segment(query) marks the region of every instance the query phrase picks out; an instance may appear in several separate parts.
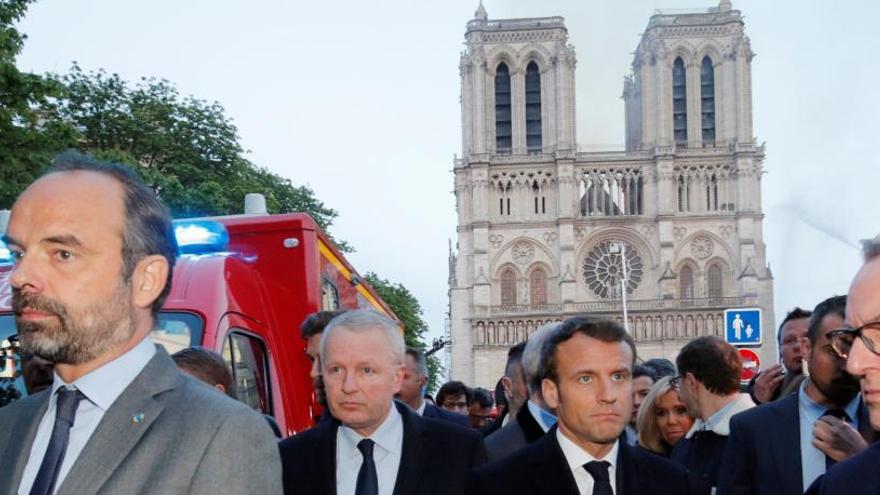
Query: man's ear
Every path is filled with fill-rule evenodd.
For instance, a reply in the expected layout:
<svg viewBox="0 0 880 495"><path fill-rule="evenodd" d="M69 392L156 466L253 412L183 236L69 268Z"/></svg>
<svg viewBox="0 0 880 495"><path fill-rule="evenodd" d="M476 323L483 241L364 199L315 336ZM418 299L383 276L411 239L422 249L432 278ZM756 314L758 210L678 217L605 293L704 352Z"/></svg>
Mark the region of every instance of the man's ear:
<svg viewBox="0 0 880 495"><path fill-rule="evenodd" d="M501 378L502 385L505 396L508 402L508 404L513 396L513 386L512 381L509 377L505 376Z"/></svg>
<svg viewBox="0 0 880 495"><path fill-rule="evenodd" d="M542 387L542 393L544 401L550 409L555 410L559 407L559 391L556 383L548 378L544 378L541 383Z"/></svg>
<svg viewBox="0 0 880 495"><path fill-rule="evenodd" d="M812 346L808 337L802 337L800 340L801 355L803 359L809 360Z"/></svg>
<svg viewBox="0 0 880 495"><path fill-rule="evenodd" d="M141 259L137 264L132 274L132 282L131 286L132 294L132 303L136 308L143 309L149 309L162 292L169 277L169 265L167 259L160 255L150 255Z"/></svg>

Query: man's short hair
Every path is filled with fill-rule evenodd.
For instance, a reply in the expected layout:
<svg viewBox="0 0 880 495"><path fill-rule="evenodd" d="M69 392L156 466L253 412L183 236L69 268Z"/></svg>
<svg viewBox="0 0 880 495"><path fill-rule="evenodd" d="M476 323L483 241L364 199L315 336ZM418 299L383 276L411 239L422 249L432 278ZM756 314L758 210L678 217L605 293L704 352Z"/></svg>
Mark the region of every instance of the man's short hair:
<svg viewBox="0 0 880 495"><path fill-rule="evenodd" d="M821 302L816 306L811 315L809 321L806 335L811 345L815 345L821 324L824 318L829 315L836 315L845 318L847 296L833 296Z"/></svg>
<svg viewBox="0 0 880 495"><path fill-rule="evenodd" d="M880 235L878 235L872 239L862 241L863 254L864 260L866 263L880 256Z"/></svg>
<svg viewBox="0 0 880 495"><path fill-rule="evenodd" d="M218 384L223 386L228 396L236 399L235 383L229 368L222 356L215 352L199 347L192 347L178 351L171 356L179 368L186 371L194 377L207 384L213 386Z"/></svg>
<svg viewBox="0 0 880 495"><path fill-rule="evenodd" d="M307 316L303 321L300 327L300 333L302 338L307 340L313 336L323 333L324 330L331 320L345 312L345 310L337 310L333 311L318 311Z"/></svg>
<svg viewBox="0 0 880 495"><path fill-rule="evenodd" d="M505 367L505 376L512 379L515 372L516 374L518 366L522 363L523 354L527 343L524 341L514 345L508 350L507 361Z"/></svg>
<svg viewBox="0 0 880 495"><path fill-rule="evenodd" d="M327 343L330 335L338 329L342 328L357 333L378 329L382 331L387 340L393 357L400 364L404 363L405 345L400 329L395 321L384 315L369 309L360 309L343 312L344 313L332 319L323 332L320 344L321 365L327 363L326 354Z"/></svg>
<svg viewBox="0 0 880 495"><path fill-rule="evenodd" d="M171 289L173 270L178 249L168 209L162 204L151 189L147 187L134 170L123 164L104 162L77 151L68 151L58 155L51 166L43 176L55 173L83 171L98 173L111 177L120 183L124 194L124 215L125 221L122 238L123 281L129 282L138 262L146 256L159 255L165 258L170 268L163 289L152 305L151 312L154 318L163 305Z"/></svg>
<svg viewBox="0 0 880 495"><path fill-rule="evenodd" d="M529 394L534 394L541 391L541 374L542 351L544 343L549 336L554 333L562 326L562 322L555 322L539 326L536 330L528 339L523 352L522 361L521 360Z"/></svg>
<svg viewBox="0 0 880 495"><path fill-rule="evenodd" d="M494 400L490 391L484 388L479 387L472 389L473 394L473 398L470 404L477 403L480 407L485 408L494 406Z"/></svg>
<svg viewBox="0 0 880 495"><path fill-rule="evenodd" d="M643 365L653 369L658 379L668 376L673 376L677 375L677 370L674 364L670 360L663 358L653 358L644 362Z"/></svg>
<svg viewBox="0 0 880 495"><path fill-rule="evenodd" d="M632 374L633 379L645 376L651 378L652 382L656 382L658 380L658 376L653 368L644 364L638 364L633 367Z"/></svg>
<svg viewBox="0 0 880 495"><path fill-rule="evenodd" d="M544 341L541 354L541 380L549 379L558 384L557 353L558 346L569 340L576 334L581 334L608 343L624 342L630 347L632 354L632 361L631 366L635 366L636 356L636 350L634 340L618 322L609 319L591 316L569 318L564 323Z"/></svg>
<svg viewBox="0 0 880 495"><path fill-rule="evenodd" d="M777 341L778 345L782 345L783 333L783 328L789 321L801 319L810 318L811 314L811 311L803 309L799 307L796 307L789 312L788 312L779 327L777 334Z"/></svg>
<svg viewBox="0 0 880 495"><path fill-rule="evenodd" d="M463 395L468 406L473 402L473 391L461 381L450 381L443 384L437 393L435 403L437 405L442 407L447 398L451 397L455 397Z"/></svg>
<svg viewBox="0 0 880 495"><path fill-rule="evenodd" d="M738 392L740 388L740 381L743 367L741 357L734 346L715 336L704 336L695 339L684 346L677 357L676 362L680 374L690 373L713 394L726 396Z"/></svg>
<svg viewBox="0 0 880 495"><path fill-rule="evenodd" d="M412 357L415 365L416 369L421 376L426 377L428 376L428 372L427 359L423 351L411 346L406 346L405 354Z"/></svg>

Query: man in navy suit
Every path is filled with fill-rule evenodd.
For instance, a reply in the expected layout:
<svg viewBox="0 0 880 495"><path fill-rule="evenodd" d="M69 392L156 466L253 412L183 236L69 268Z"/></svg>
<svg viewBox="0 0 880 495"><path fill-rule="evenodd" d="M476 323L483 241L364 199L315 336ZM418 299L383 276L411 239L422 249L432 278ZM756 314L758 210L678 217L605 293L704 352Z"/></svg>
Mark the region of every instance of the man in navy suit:
<svg viewBox="0 0 880 495"><path fill-rule="evenodd" d="M417 494L456 495L463 492L468 474L473 468L485 461L485 450L480 436L476 431L443 421L422 418L405 405L393 400L403 378L404 342L396 323L385 316L368 310L354 310L335 318L324 331L320 346L320 361L331 418L312 429L282 441L280 445L285 493L301 495L402 495Z"/></svg>
<svg viewBox="0 0 880 495"><path fill-rule="evenodd" d="M559 329L551 334L542 347L541 359L542 391L547 404L558 412L556 425L538 441L503 459L474 470L468 493L483 495L522 493L538 494L647 495L681 495L689 493L688 479L684 469L665 459L630 446L620 439L631 414L632 400L632 371L636 355L634 341L617 322L594 317L578 317L565 321Z"/></svg>
<svg viewBox="0 0 880 495"><path fill-rule="evenodd" d="M850 457L867 447L867 442L858 431L873 440L870 425L860 400L858 381L846 371L846 361L835 353L827 336L829 332L843 326L847 296L836 296L821 302L813 311L802 347L810 374L798 392L762 407L754 408L733 417L720 476L718 495L746 495L762 493L781 495L800 495L815 479L826 471L826 466ZM848 420L826 414L828 410Z"/></svg>
<svg viewBox="0 0 880 495"><path fill-rule="evenodd" d="M464 427L469 427L467 416L446 411L424 400L424 390L428 380L427 358L422 351L412 347L407 347L404 362L404 375L397 398L411 408L418 414L424 417L449 421Z"/></svg>
<svg viewBox="0 0 880 495"><path fill-rule="evenodd" d="M829 337L836 352L847 359L847 371L859 379L864 402L869 412L870 423L874 430L880 430L880 235L865 244L865 263L856 276L850 288L846 316L846 328L830 332ZM880 463L880 443L875 443L864 451L848 460L836 464L809 490L824 495L856 495L880 493L880 471L877 467Z"/></svg>

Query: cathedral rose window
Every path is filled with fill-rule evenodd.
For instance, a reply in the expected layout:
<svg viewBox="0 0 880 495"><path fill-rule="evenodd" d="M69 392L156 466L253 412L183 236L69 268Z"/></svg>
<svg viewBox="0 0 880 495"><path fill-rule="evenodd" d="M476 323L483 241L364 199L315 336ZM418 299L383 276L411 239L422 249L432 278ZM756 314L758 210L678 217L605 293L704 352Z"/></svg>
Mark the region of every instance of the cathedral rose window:
<svg viewBox="0 0 880 495"><path fill-rule="evenodd" d="M587 287L602 299L620 298L620 283L623 276L620 252L613 252L612 243L622 244L620 241L602 241L591 249L583 263L583 274ZM632 294L636 289L641 281L644 265L639 252L630 244L624 242L628 280L626 285L628 294Z"/></svg>

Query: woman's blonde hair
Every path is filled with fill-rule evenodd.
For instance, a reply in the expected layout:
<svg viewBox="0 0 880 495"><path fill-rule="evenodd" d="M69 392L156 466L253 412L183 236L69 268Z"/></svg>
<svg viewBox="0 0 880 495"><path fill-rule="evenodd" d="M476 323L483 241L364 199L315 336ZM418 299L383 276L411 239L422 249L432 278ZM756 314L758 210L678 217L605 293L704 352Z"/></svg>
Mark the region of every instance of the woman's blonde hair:
<svg viewBox="0 0 880 495"><path fill-rule="evenodd" d="M640 406L636 418L636 426L638 434L638 443L641 447L659 454L665 455L671 450L671 446L666 443L662 438L659 429L655 412L655 406L660 397L670 391L676 390L671 383L671 377L667 376L657 381L651 388L647 396Z"/></svg>

